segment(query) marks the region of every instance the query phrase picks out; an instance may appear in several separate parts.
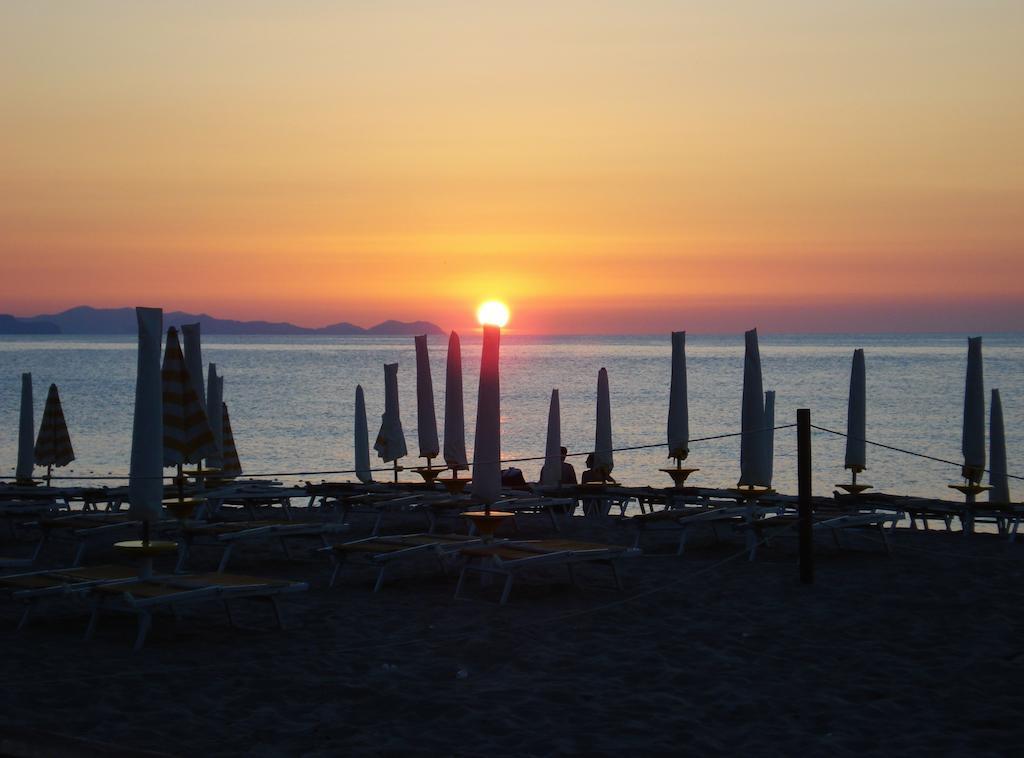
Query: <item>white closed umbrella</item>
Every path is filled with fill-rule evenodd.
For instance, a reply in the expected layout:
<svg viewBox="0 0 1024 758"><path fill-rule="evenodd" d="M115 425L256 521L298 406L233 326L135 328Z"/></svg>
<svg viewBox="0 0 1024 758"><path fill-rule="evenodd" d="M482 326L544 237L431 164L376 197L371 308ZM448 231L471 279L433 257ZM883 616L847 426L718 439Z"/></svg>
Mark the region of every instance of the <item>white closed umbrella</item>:
<svg viewBox="0 0 1024 758"><path fill-rule="evenodd" d="M483 327L483 340L481 358L477 414L474 441L473 481L472 490L475 497L489 506L501 497L500 442L500 377L499 364L500 342L500 327L486 323Z"/></svg>
<svg viewBox="0 0 1024 758"><path fill-rule="evenodd" d="M990 428L989 438L991 463L990 461L989 483L991 487L989 494L989 500L993 502L1010 503L1010 495L1008 482L1007 458L1002 405L999 390L994 388L991 392Z"/></svg>
<svg viewBox="0 0 1024 758"><path fill-rule="evenodd" d="M363 388L357 384L355 396L354 441L354 451L356 475L361 482L368 483L372 481L372 474L370 470L370 460L368 436L368 427Z"/></svg>
<svg viewBox="0 0 1024 758"><path fill-rule="evenodd" d="M556 486L561 484L562 467L561 458L560 402L558 389L553 389L551 393L547 426L545 453L545 462L541 470L540 483L545 486Z"/></svg>
<svg viewBox="0 0 1024 758"><path fill-rule="evenodd" d="M761 431L765 426L763 385L757 333L756 328L745 332L745 350L741 417L740 472L739 485L744 486L769 486L765 479L766 471L763 438Z"/></svg>
<svg viewBox="0 0 1024 758"><path fill-rule="evenodd" d="M35 445L34 432L34 408L32 378L32 374L26 372L21 375L21 390L18 443L16 471L16 481L20 483L31 483L34 471L34 449Z"/></svg>
<svg viewBox="0 0 1024 758"><path fill-rule="evenodd" d="M774 459L774 441L775 391L764 391L764 423L763 444L764 466L764 486L771 487L773 477Z"/></svg>
<svg viewBox="0 0 1024 758"><path fill-rule="evenodd" d="M129 487L130 510L134 518L150 523L158 520L162 512L163 486L163 426L161 361L162 309L138 307L136 311L138 326L138 351L137 372L130 466Z"/></svg>
<svg viewBox="0 0 1024 758"><path fill-rule="evenodd" d="M968 338L968 356L965 389L962 440L962 452L964 457L963 476L972 483L980 482L986 465L985 439L985 403L982 358L982 337Z"/></svg>
<svg viewBox="0 0 1024 758"><path fill-rule="evenodd" d="M417 405L417 427L420 457L426 458L429 466L432 459L438 455L440 450L436 420L433 389L428 350L427 335L420 335L415 337Z"/></svg>
<svg viewBox="0 0 1024 758"><path fill-rule="evenodd" d="M216 449L206 456L206 464L208 468L219 469L223 467L223 425L222 414L214 413L209 416L208 420ZM221 408L223 401L223 379L217 373L215 364L210 362L208 373L206 390L207 394L207 408Z"/></svg>
<svg viewBox="0 0 1024 758"><path fill-rule="evenodd" d="M200 323L182 325L181 329L183 337L184 355L185 363L199 402L205 412L207 399L204 383L204 366L201 349L201 336Z"/></svg>
<svg viewBox="0 0 1024 758"><path fill-rule="evenodd" d="M400 416L399 405L398 372L399 364L384 364L385 384L385 408L382 418L382 422L374 446L375 450L380 458L386 462L394 462L395 471L394 475L396 482L399 468L397 461L408 453Z"/></svg>
<svg viewBox="0 0 1024 758"><path fill-rule="evenodd" d="M685 345L685 331L671 333L672 352L669 409L667 429L668 456L680 461L687 458L689 437L688 400Z"/></svg>
<svg viewBox="0 0 1024 758"><path fill-rule="evenodd" d="M463 379L460 338L454 330L449 338L446 368L445 411L444 422L444 457L446 464L455 471L468 468L468 458L466 450L464 413Z"/></svg>
<svg viewBox="0 0 1024 758"><path fill-rule="evenodd" d="M866 469L866 375L864 349L855 349L853 356L851 370L848 403L847 431L845 457L845 468L852 470L856 474Z"/></svg>
<svg viewBox="0 0 1024 758"><path fill-rule="evenodd" d="M602 479L609 479L614 466L609 384L607 369L602 367L598 373L596 415L595 446L593 464L594 470L600 472Z"/></svg>

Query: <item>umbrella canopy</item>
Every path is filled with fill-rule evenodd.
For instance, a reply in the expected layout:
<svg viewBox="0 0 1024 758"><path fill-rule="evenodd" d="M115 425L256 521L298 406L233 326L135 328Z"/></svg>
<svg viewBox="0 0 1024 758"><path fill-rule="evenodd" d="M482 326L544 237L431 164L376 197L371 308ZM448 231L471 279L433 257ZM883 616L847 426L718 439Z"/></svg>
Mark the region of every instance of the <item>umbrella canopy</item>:
<svg viewBox="0 0 1024 758"><path fill-rule="evenodd" d="M207 466L211 468L223 468L223 430L221 414L214 414L208 419L213 439L213 447L205 456ZM223 379L217 375L216 363L209 363L206 389L207 393L207 408L220 408L223 402Z"/></svg>
<svg viewBox="0 0 1024 758"><path fill-rule="evenodd" d="M855 349L853 356L849 389L845 468L859 472L866 469L866 378L864 349Z"/></svg>
<svg viewBox="0 0 1024 758"><path fill-rule="evenodd" d="M73 461L75 457L56 384L50 384L41 424L35 444L34 456L37 465L63 467Z"/></svg>
<svg viewBox="0 0 1024 758"><path fill-rule="evenodd" d="M222 475L228 478L236 478L242 474L242 470L233 435L226 403L222 403L222 426L223 440Z"/></svg>
<svg viewBox="0 0 1024 758"><path fill-rule="evenodd" d="M34 465L34 407L32 381L31 373L22 373L17 460L16 469L16 480L28 482L32 480Z"/></svg>
<svg viewBox="0 0 1024 758"><path fill-rule="evenodd" d="M745 347L741 423L740 467L741 471L739 485L760 485L767 486L763 436L761 432L765 426L762 376L757 333L756 328L745 332Z"/></svg>
<svg viewBox="0 0 1024 758"><path fill-rule="evenodd" d="M466 451L462 367L460 339L457 333L453 331L450 336L447 357L444 426L444 457L446 464L454 469L463 469L468 467L468 459Z"/></svg>
<svg viewBox="0 0 1024 758"><path fill-rule="evenodd" d="M474 443L473 479L472 490L475 497L486 503L493 503L501 496L500 441L500 375L499 364L500 342L500 327L486 323L483 327L483 338L478 395L478 403Z"/></svg>
<svg viewBox="0 0 1024 758"><path fill-rule="evenodd" d="M372 474L370 470L370 459L368 437L368 427L363 388L357 384L355 396L354 441L354 451L356 475L361 482L368 483L372 481Z"/></svg>
<svg viewBox="0 0 1024 758"><path fill-rule="evenodd" d="M420 457L431 459L437 456L440 451L435 411L432 378L430 368L427 340L427 335L415 336L417 404L417 426Z"/></svg>
<svg viewBox="0 0 1024 758"><path fill-rule="evenodd" d="M991 457L989 480L991 487L989 494L989 501L1003 503L1010 502L1008 479L1006 447L1002 405L999 390L994 388L991 393L990 428L990 459Z"/></svg>
<svg viewBox="0 0 1024 758"><path fill-rule="evenodd" d="M964 457L963 476L972 482L980 482L986 463L985 440L985 411L982 357L982 337L968 338L968 353L964 405L962 444L962 452Z"/></svg>
<svg viewBox="0 0 1024 758"><path fill-rule="evenodd" d="M163 466L173 466L185 463L197 463L216 449L210 423L205 410L201 404L181 350L176 329L172 327L168 330L161 376L163 415ZM220 408L216 405L210 408Z"/></svg>
<svg viewBox="0 0 1024 758"><path fill-rule="evenodd" d="M773 476L774 452L774 443L775 391L764 391L764 418L763 447L765 480L764 485L770 487Z"/></svg>
<svg viewBox="0 0 1024 758"><path fill-rule="evenodd" d="M669 456L678 459L685 459L688 455L689 430L688 413L688 398L685 347L685 331L671 333L672 356L668 423L667 428L667 437Z"/></svg>
<svg viewBox="0 0 1024 758"><path fill-rule="evenodd" d="M561 484L562 467L561 454L560 407L559 389L553 389L551 394L547 426L547 431L545 451L545 462L541 470L540 483L547 486L556 486Z"/></svg>
<svg viewBox="0 0 1024 758"><path fill-rule="evenodd" d="M192 324L184 324L181 328L183 340L185 362L200 404L206 412L207 409L206 402L206 392L204 382L204 366L201 349L201 339L200 322Z"/></svg>
<svg viewBox="0 0 1024 758"><path fill-rule="evenodd" d="M158 308L136 308L138 327L138 350L137 373L130 467L129 494L132 515L136 518L151 522L159 520L162 510L163 484L163 425L161 371L162 310Z"/></svg>
<svg viewBox="0 0 1024 758"><path fill-rule="evenodd" d="M604 478L609 477L614 467L610 402L608 375L606 368L601 368L598 373L596 415L596 424L594 458L594 470L600 472Z"/></svg>
<svg viewBox="0 0 1024 758"><path fill-rule="evenodd" d="M385 462L392 462L407 455L407 448L399 412L398 363L384 365L385 383L385 410L382 416L382 422L373 448Z"/></svg>

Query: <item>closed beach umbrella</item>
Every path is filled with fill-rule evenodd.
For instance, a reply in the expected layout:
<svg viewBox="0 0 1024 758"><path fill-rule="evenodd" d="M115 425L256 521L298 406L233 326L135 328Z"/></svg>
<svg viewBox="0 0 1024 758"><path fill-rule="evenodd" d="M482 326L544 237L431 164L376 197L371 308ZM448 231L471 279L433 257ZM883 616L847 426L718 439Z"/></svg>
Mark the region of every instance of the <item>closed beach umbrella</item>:
<svg viewBox="0 0 1024 758"><path fill-rule="evenodd" d="M48 467L47 478L49 486L50 468L66 466L75 459L74 453L62 408L58 390L56 384L50 384L41 424L34 447L34 456L36 465L44 465Z"/></svg>
<svg viewBox="0 0 1024 758"><path fill-rule="evenodd" d="M417 416L417 426L420 457L428 458L428 462L439 454L440 450L436 420L432 379L430 367L427 339L427 334L414 337L416 358Z"/></svg>
<svg viewBox="0 0 1024 758"><path fill-rule="evenodd" d="M849 388L845 467L857 473L866 469L866 377L864 353L863 349L855 349L853 356Z"/></svg>
<svg viewBox="0 0 1024 758"><path fill-rule="evenodd" d="M968 354L964 406L962 442L962 452L964 457L963 476L974 483L980 482L986 463L985 440L985 412L983 370L982 363L982 337L968 338Z"/></svg>
<svg viewBox="0 0 1024 758"><path fill-rule="evenodd" d="M667 429L667 437L669 457L684 460L688 455L689 430L688 413L688 398L685 347L685 331L671 333L672 353L669 410Z"/></svg>
<svg viewBox="0 0 1024 758"><path fill-rule="evenodd" d="M399 364L384 364L385 384L385 408L382 418L382 423L375 442L374 447L380 458L387 462L397 461L408 453L399 411L398 370Z"/></svg>
<svg viewBox="0 0 1024 758"><path fill-rule="evenodd" d="M22 373L21 391L16 478L18 482L31 482L34 468L34 407L32 381L32 373Z"/></svg>
<svg viewBox="0 0 1024 758"><path fill-rule="evenodd" d="M364 392L361 385L357 385L355 393L354 444L354 451L356 475L361 482L368 483L372 481L372 474L370 470L370 460L368 436L368 426L365 405Z"/></svg>
<svg viewBox="0 0 1024 758"><path fill-rule="evenodd" d="M999 390L994 388L991 393L990 428L990 468L989 483L991 487L989 494L989 501L1003 503L1010 502L1010 496L1008 482L1007 459L1002 405Z"/></svg>
<svg viewBox="0 0 1024 758"><path fill-rule="evenodd" d="M177 331L173 327L168 330L161 375L163 419L163 466L174 466L186 463L197 463L216 449L210 423L200 401L180 347ZM210 408L220 408L218 404Z"/></svg>
<svg viewBox="0 0 1024 758"><path fill-rule="evenodd" d="M206 392L204 382L204 366L201 349L201 338L200 323L182 325L181 330L182 332L185 362L200 404L206 412Z"/></svg>
<svg viewBox="0 0 1024 758"><path fill-rule="evenodd" d="M548 415L545 454L545 462L541 471L540 484L547 486L555 486L561 484L561 475L562 471L561 454L560 409L559 389L553 389L551 395Z"/></svg>
<svg viewBox="0 0 1024 758"><path fill-rule="evenodd" d="M745 347L741 423L740 465L741 469L739 485L768 485L765 480L764 449L762 430L765 426L762 376L757 334L756 328L745 332Z"/></svg>
<svg viewBox="0 0 1024 758"><path fill-rule="evenodd" d="M213 439L213 446L209 453L205 455L206 465L210 468L219 469L223 467L223 437L222 418L220 414L214 414L208 419ZM207 408L220 408L223 401L223 379L217 375L215 362L209 364L206 389L207 393Z"/></svg>
<svg viewBox="0 0 1024 758"><path fill-rule="evenodd" d="M468 459L466 451L462 365L460 339L457 333L453 331L450 336L447 356L444 427L444 457L446 464L454 470L468 468Z"/></svg>
<svg viewBox="0 0 1024 758"><path fill-rule="evenodd" d="M486 323L483 327L483 341L481 358L477 413L474 442L473 480L472 489L475 497L488 504L497 501L501 496L500 441L500 386L499 377L500 327Z"/></svg>
<svg viewBox="0 0 1024 758"><path fill-rule="evenodd" d="M138 327L138 358L129 483L129 496L131 512L135 518L149 522L157 521L161 516L163 491L163 427L161 369L162 310L158 308L136 308Z"/></svg>
<svg viewBox="0 0 1024 758"><path fill-rule="evenodd" d="M594 465L594 469L601 472L603 478L608 478L614 468L609 384L606 368L601 368L598 373Z"/></svg>
<svg viewBox="0 0 1024 758"><path fill-rule="evenodd" d="M242 475L242 469L236 447L228 413L228 408L226 403L222 403L222 431L223 437L222 476L228 478L235 478Z"/></svg>
<svg viewBox="0 0 1024 758"><path fill-rule="evenodd" d="M775 391L766 391L764 402L764 422L763 445L765 479L764 485L770 487L773 479L774 455L774 439Z"/></svg>

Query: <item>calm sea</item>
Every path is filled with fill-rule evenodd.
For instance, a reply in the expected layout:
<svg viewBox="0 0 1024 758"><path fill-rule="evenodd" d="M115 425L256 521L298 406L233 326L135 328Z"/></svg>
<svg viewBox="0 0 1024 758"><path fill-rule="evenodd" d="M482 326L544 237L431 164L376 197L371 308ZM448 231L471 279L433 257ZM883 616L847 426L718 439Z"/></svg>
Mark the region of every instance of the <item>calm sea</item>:
<svg viewBox="0 0 1024 758"><path fill-rule="evenodd" d="M372 440L383 408L383 363L399 361L402 419L411 455L417 453L413 338L237 337L211 336L204 339L204 360L215 362L225 377L225 392L240 457L247 474L352 469L353 403L356 384L364 386ZM869 439L959 461L966 351L966 335L766 335L760 341L765 388L777 390L776 424L792 423L798 407L810 407L814 424L844 431L851 356L857 346L866 349ZM670 345L668 335L653 336L545 337L504 336L502 347L502 451L505 458L543 456L548 398L552 388L560 388L563 442L574 452L593 448L597 371L604 366L609 370L615 447L664 443L668 400ZM136 359L135 337L9 337L0 337L0 472L9 477L15 465L21 371L33 372L37 427L49 383L58 383L77 458L69 472L77 475L126 474L129 458ZM696 438L739 431L744 338L737 336L689 335L687 349L691 436ZM1024 334L984 335L985 387L1002 389L1010 474L1024 474ZM955 467L868 447L868 470L860 479L886 492L947 497L946 484L958 480ZM738 478L738 441L734 438L693 444L688 463L701 469L690 481L703 486L731 486ZM624 483L666 485L664 448L616 453L614 474ZM814 433L815 492L824 494L849 477L843 469L844 440L822 433ZM796 492L796 429L775 432L775 484L781 491ZM480 348L479 337L463 338L467 444L472 447ZM430 338L437 421L442 427L446 338ZM540 463L516 463L533 479ZM1024 484L1010 480L1015 499L1024 494ZM286 481L346 476L279 476Z"/></svg>

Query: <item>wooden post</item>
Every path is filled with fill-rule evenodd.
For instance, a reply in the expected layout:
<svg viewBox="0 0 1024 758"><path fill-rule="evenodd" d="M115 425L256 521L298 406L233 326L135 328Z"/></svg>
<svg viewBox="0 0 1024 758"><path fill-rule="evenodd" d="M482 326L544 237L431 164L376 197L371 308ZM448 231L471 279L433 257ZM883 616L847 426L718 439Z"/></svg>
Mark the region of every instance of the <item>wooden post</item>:
<svg viewBox="0 0 1024 758"><path fill-rule="evenodd" d="M814 577L812 502L811 424L810 422L810 409L798 409L797 413L799 528L799 570L801 583L813 585Z"/></svg>

